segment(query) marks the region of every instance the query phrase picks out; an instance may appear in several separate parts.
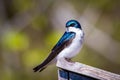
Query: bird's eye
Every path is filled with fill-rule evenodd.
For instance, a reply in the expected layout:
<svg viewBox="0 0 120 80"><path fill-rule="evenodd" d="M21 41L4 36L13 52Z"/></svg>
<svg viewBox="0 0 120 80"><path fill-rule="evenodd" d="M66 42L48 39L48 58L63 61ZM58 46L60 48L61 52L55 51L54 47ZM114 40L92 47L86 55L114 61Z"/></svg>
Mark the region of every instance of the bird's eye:
<svg viewBox="0 0 120 80"><path fill-rule="evenodd" d="M72 26L72 27L76 25L73 23L69 25Z"/></svg>

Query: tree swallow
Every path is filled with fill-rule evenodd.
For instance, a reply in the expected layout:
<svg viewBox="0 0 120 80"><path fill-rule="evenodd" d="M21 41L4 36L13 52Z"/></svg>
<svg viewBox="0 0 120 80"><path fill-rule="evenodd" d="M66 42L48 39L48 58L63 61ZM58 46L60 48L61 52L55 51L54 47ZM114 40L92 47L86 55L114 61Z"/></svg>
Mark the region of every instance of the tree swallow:
<svg viewBox="0 0 120 80"><path fill-rule="evenodd" d="M59 59L61 58L65 58L66 60L70 60L70 59L78 54L82 46L84 37L84 33L79 22L75 20L69 20L66 24L66 30L62 37L60 39L57 43L52 49L51 52L47 58L39 65L34 68L33 67L34 72L39 71L40 71L40 72L44 69L50 64L55 62Z"/></svg>

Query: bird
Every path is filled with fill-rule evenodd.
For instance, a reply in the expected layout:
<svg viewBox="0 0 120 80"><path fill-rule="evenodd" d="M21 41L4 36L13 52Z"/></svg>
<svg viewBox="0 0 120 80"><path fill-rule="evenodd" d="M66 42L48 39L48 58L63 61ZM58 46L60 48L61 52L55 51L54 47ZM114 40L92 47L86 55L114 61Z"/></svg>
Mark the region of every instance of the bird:
<svg viewBox="0 0 120 80"><path fill-rule="evenodd" d="M44 70L47 66L53 63L54 63L58 62L56 61L62 58L63 58L67 60L71 60L71 58L72 58L78 54L82 47L84 40L84 32L80 24L77 20L70 20L66 22L66 29L64 33L60 39L59 39L57 43L52 49L50 53L46 59L39 65L34 68L33 67L34 72L40 71L38 72L40 72Z"/></svg>

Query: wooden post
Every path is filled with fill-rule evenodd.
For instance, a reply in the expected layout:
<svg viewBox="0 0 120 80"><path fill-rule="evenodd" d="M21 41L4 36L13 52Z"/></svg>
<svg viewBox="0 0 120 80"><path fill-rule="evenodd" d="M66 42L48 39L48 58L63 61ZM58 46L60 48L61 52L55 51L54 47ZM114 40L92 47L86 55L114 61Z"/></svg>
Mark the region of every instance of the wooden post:
<svg viewBox="0 0 120 80"><path fill-rule="evenodd" d="M60 59L59 61L58 59L56 66L59 67L58 72L58 76L59 80L120 80L120 75L113 73L100 69L96 68L83 64L76 62L69 62L64 59Z"/></svg>

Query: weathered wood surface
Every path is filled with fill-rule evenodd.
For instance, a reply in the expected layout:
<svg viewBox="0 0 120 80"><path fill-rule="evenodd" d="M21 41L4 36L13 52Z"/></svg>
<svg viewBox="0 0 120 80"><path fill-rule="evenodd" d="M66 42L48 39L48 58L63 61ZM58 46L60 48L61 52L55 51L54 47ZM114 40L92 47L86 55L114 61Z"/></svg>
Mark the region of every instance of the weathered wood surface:
<svg viewBox="0 0 120 80"><path fill-rule="evenodd" d="M69 62L64 59L60 59L59 61L58 59L56 66L57 64L57 68L58 67L61 69L76 73L80 75L83 75L87 77L87 76L93 78L100 80L120 80L120 75L113 73L100 69L96 68L83 64L76 62ZM60 77L59 75L59 80L61 80L60 78ZM66 80L67 79L62 79L62 80ZM59 72L58 74L60 75Z"/></svg>

